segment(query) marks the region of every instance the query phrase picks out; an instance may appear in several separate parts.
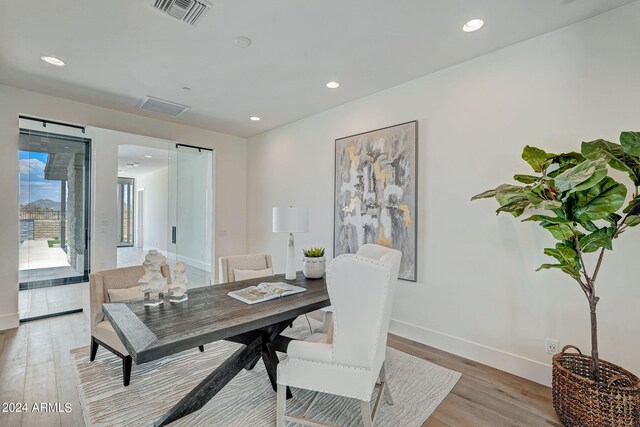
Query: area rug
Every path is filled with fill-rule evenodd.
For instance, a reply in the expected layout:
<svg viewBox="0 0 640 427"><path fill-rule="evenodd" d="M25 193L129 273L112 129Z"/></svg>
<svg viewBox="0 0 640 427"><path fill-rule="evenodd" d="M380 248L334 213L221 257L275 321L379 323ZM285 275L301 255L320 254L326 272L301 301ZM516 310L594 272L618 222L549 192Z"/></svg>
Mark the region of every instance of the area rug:
<svg viewBox="0 0 640 427"><path fill-rule="evenodd" d="M101 347L95 362L88 362L89 346L71 351L75 379L86 426L150 426L238 348L238 344L220 341L205 346L205 352L201 353L196 349L133 367L130 385L125 388L122 384L121 360ZM421 426L459 380L461 374L388 347L386 357L387 375L395 404L389 406L382 399L376 421L376 426ZM275 425L276 394L271 386L261 360L251 372L244 370L200 410L174 422L170 426L204 426L261 427ZM322 422L339 426L362 426L359 401L323 394L319 394L307 415ZM288 413L301 414L316 393L299 389L292 389L294 397L287 402ZM294 322L294 326L283 334L293 338L303 338L309 334L309 327L303 316Z"/></svg>

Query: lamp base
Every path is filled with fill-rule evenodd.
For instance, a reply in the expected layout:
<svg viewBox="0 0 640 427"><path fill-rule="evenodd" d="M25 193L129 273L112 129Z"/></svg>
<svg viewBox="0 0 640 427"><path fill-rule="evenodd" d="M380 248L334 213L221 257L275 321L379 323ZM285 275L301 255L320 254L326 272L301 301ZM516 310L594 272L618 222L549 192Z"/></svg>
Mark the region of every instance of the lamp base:
<svg viewBox="0 0 640 427"><path fill-rule="evenodd" d="M294 238L292 233L289 233L289 236L287 250L286 270L285 279L288 280L295 280L297 275L296 276L295 261L295 253Z"/></svg>

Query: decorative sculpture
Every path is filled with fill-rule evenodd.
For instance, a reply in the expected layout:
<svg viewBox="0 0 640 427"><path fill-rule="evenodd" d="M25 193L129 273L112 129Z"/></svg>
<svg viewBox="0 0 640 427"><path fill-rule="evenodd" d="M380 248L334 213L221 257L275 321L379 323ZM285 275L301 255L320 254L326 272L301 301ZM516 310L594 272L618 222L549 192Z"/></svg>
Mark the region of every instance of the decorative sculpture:
<svg viewBox="0 0 640 427"><path fill-rule="evenodd" d="M181 261L176 263L176 266L173 273L173 281L169 287L170 293L170 303L178 303L186 301L188 299L187 290L188 278L186 272L185 264Z"/></svg>
<svg viewBox="0 0 640 427"><path fill-rule="evenodd" d="M144 294L144 306L157 306L164 303L164 294L167 290L167 280L162 274L161 269L162 265L166 263L166 257L164 256L156 250L150 250L148 254L145 257L143 264L146 273L138 280L139 287Z"/></svg>

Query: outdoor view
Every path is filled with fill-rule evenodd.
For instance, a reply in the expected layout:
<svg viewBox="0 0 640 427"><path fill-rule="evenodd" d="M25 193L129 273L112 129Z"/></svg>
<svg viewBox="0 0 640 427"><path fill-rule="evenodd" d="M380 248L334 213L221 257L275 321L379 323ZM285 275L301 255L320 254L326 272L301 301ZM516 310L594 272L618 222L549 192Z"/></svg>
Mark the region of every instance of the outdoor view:
<svg viewBox="0 0 640 427"><path fill-rule="evenodd" d="M66 282L68 278L82 276L84 271L84 220L83 216L84 166L84 144L72 141L62 141L47 137L31 135L21 135L21 149L19 153L20 182L19 193L20 202L19 223L19 280L21 289L46 286Z"/></svg>

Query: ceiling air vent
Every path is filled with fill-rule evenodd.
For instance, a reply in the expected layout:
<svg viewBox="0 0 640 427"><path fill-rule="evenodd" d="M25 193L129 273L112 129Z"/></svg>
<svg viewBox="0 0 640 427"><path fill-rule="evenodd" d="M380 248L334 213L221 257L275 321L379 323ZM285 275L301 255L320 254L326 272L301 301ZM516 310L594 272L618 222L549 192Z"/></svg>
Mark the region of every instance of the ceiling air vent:
<svg viewBox="0 0 640 427"><path fill-rule="evenodd" d="M147 96L141 100L137 106L140 109L168 115L173 116L178 116L188 110L190 107L188 106L160 99L149 96Z"/></svg>
<svg viewBox="0 0 640 427"><path fill-rule="evenodd" d="M164 13L169 15L181 21L190 24L194 27L212 5L206 0L155 0L153 3L153 7Z"/></svg>

